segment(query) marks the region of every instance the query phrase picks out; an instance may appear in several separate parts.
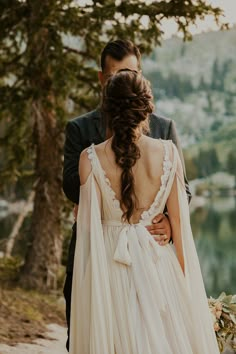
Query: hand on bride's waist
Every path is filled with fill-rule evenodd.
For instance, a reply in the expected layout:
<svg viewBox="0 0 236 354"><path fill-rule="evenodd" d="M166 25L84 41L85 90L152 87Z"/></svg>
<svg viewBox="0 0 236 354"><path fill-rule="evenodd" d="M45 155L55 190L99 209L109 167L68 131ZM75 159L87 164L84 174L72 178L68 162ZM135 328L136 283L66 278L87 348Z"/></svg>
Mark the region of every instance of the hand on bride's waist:
<svg viewBox="0 0 236 354"><path fill-rule="evenodd" d="M147 225L146 228L153 237L158 243L158 244L163 246L164 245L168 244L171 238L171 228L170 223L168 217L164 214L158 214L153 218L152 223L151 225Z"/></svg>

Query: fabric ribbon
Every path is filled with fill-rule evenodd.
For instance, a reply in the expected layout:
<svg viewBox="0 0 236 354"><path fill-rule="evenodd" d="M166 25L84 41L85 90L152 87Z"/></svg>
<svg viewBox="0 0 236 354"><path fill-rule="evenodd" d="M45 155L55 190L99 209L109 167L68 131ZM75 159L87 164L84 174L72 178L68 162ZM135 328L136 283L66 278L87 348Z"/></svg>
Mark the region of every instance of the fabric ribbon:
<svg viewBox="0 0 236 354"><path fill-rule="evenodd" d="M157 244L156 242L146 229L145 226L140 223L136 224L128 224L123 227L118 237L118 240L116 248L113 259L117 262L131 267L132 259L129 251L129 247L135 246L137 242L131 242L136 240L133 239L135 236L141 247L146 249L152 246L152 257L155 264L160 256L157 250Z"/></svg>

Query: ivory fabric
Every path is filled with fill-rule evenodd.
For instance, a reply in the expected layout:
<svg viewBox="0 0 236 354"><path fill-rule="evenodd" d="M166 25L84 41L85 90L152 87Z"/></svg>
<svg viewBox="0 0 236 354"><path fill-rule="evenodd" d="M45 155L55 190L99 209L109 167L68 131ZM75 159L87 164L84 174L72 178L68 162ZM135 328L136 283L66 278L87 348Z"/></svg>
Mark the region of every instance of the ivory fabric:
<svg viewBox="0 0 236 354"><path fill-rule="evenodd" d="M88 150L88 157L91 161L92 169L87 181L80 189L80 204L77 219L77 238L74 265L71 312L70 347L70 354L217 354L219 351L210 314L198 259L191 230L188 204L181 164L177 149L171 141L163 141L165 152L163 162L163 173L161 179L161 186L151 207L142 214L138 224L130 224L121 222L122 211L109 182L101 166L93 144ZM184 252L185 271L184 275L177 259L173 245L160 246L146 230L145 225L150 224L154 216L163 211L174 181L177 185L179 211L181 222L181 233ZM96 185L101 193L97 194Z"/></svg>

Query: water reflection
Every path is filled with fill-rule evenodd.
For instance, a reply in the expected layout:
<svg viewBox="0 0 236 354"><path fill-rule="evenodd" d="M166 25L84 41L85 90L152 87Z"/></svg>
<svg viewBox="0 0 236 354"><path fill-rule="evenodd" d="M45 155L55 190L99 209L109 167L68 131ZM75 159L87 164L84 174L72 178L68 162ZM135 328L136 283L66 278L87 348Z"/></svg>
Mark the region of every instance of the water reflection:
<svg viewBox="0 0 236 354"><path fill-rule="evenodd" d="M228 197L209 200L207 204L204 208L198 209L191 214L191 220L194 237L200 260L203 275L208 296L217 296L223 291L232 294L236 294L236 259L235 255L236 247L236 240L235 236L236 224L236 202L235 198Z"/></svg>
<svg viewBox="0 0 236 354"><path fill-rule="evenodd" d="M207 292L207 295L217 297L223 291L232 294L236 294L236 239L235 235L236 227L236 198L221 198L208 201L204 208L200 208L191 214L191 223L200 261ZM25 257L26 247L31 240L28 230L29 228L30 218L26 218L17 239L12 253ZM10 215L5 218L0 218L0 251L4 251L6 239L9 235L16 217L15 215Z"/></svg>

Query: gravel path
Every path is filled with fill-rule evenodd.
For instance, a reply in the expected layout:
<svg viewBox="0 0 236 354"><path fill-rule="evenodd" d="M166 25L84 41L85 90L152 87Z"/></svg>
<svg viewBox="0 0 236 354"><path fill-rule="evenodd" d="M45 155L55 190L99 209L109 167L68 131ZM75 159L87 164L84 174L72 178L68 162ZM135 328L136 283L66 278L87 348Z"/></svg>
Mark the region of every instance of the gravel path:
<svg viewBox="0 0 236 354"><path fill-rule="evenodd" d="M47 335L53 339L51 340L40 339L35 341L35 344L18 344L17 346L13 347L4 344L0 344L0 354L68 354L65 348L66 336L66 328L60 326L56 324L51 324L47 326L48 330ZM223 354L233 354L236 352L233 350L226 349Z"/></svg>
<svg viewBox="0 0 236 354"><path fill-rule="evenodd" d="M51 336L52 340L40 339L36 340L34 344L18 344L17 346L13 347L4 344L0 344L0 354L68 354L65 348L66 338L66 329L56 324L51 324L47 326L48 330L47 336Z"/></svg>

